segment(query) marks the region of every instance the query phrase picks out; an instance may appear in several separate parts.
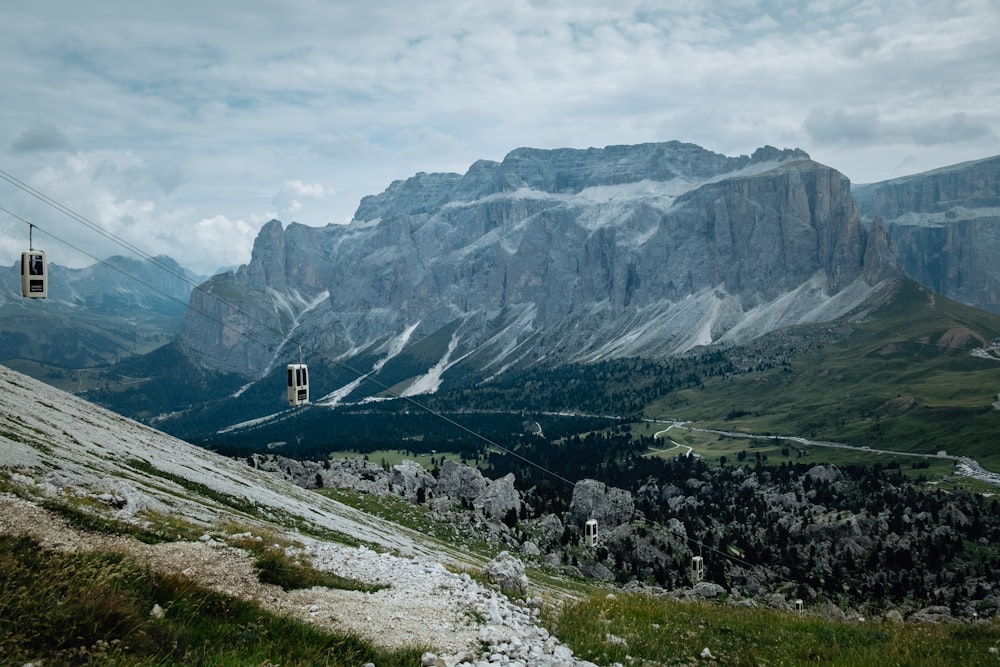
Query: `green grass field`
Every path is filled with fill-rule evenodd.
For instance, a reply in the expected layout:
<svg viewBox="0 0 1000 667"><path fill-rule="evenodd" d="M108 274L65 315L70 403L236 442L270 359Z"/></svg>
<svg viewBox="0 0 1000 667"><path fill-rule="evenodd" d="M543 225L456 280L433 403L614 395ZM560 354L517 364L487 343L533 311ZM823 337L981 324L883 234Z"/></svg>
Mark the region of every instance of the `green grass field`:
<svg viewBox="0 0 1000 667"><path fill-rule="evenodd" d="M626 595L600 593L564 608L552 621L552 631L574 648L577 655L603 665L618 663L625 665L688 665L699 664L796 666L810 664L841 666L903 665L920 667L996 665L1000 659L994 652L1000 644L1000 622L950 624L902 623L868 619L830 620L811 610L793 612L764 608L730 607L707 602L681 601L636 594ZM701 657L706 648L711 657Z"/></svg>
<svg viewBox="0 0 1000 667"><path fill-rule="evenodd" d="M648 418L696 420L700 426L729 431L796 436L906 452L935 453L941 450L971 456L987 468L1000 471L1000 412L992 407L1000 392L1000 360L971 355L972 350L1000 337L1000 317L933 295L914 283L904 281L896 300L861 323L851 323L851 334L822 340L822 327L799 327L757 344L766 353L768 344L787 353L787 362L768 371L724 378L707 378L702 387L675 392L646 409ZM832 452L824 458L838 459ZM820 338L820 343L802 343Z"/></svg>

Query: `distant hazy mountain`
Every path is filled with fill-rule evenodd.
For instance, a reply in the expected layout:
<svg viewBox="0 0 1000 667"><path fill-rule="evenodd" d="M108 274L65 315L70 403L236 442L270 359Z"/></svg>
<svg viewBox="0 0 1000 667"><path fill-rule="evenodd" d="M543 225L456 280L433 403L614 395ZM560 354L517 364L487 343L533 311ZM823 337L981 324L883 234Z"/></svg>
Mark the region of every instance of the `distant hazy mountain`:
<svg viewBox="0 0 1000 667"><path fill-rule="evenodd" d="M49 253L49 298L42 300L23 299L20 295L19 264L0 270L4 277L0 297L0 360L18 360L37 361L66 368L81 368L115 361L126 356L144 353L177 337L180 333L190 292L204 278L185 269L168 257L158 257L148 261L115 256L86 268L73 269L58 265L56 256Z"/></svg>
<svg viewBox="0 0 1000 667"><path fill-rule="evenodd" d="M672 142L582 150L515 149L501 162L478 161L464 174L421 174L391 184L383 194L363 198L351 224L317 228L271 221L260 230L250 263L234 272L215 276L193 294L182 341L183 353L200 365L256 381L300 356L345 364L406 395L433 391L453 377L485 380L509 368L541 361L554 364L633 356L664 358L717 342L744 342L784 326L835 319L864 303L881 282L898 274L884 232L864 225L846 177L797 150L760 149L752 156L726 157L690 144ZM349 378L313 400L330 404L378 393L379 387Z"/></svg>
<svg viewBox="0 0 1000 667"><path fill-rule="evenodd" d="M857 186L852 190L866 219L881 218L892 240L898 262L909 275L937 292L989 311L1000 313L1000 218L1000 156L872 184Z"/></svg>

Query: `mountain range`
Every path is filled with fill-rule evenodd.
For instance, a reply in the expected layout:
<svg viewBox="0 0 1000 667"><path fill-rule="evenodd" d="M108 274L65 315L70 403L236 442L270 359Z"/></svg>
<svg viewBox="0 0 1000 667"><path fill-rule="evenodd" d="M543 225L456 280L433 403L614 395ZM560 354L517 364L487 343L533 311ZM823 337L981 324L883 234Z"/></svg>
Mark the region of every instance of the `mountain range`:
<svg viewBox="0 0 1000 667"><path fill-rule="evenodd" d="M865 220L881 219L890 236L899 266L910 276L938 293L995 313L1000 312L1000 273L996 268L1000 263L1000 156L956 165L920 174L852 188Z"/></svg>
<svg viewBox="0 0 1000 667"><path fill-rule="evenodd" d="M19 263L1 270L3 287L0 291L0 360L30 371L37 364L66 369L77 369L109 364L126 357L145 353L166 343L180 335L188 299L193 287L206 279L182 267L168 256L139 260L122 256L114 256L88 267L76 269L49 262L49 297L44 300L23 299L19 291Z"/></svg>
<svg viewBox="0 0 1000 667"><path fill-rule="evenodd" d="M452 377L488 378L524 365L577 363L632 356L664 358L716 343L741 343L783 326L834 319L858 307L897 273L886 233L877 225L865 227L845 176L813 161L802 151L761 148L749 157L728 158L689 144L671 143L583 150L516 149L501 162L477 161L466 174L422 174L391 184L384 193L363 199L351 224L317 228L271 221L259 232L250 263L233 272L214 277L193 294L181 346L201 364L255 381L302 355L332 360L362 372L375 383L343 382L313 399L328 405L360 400L389 388L403 396L432 392Z"/></svg>

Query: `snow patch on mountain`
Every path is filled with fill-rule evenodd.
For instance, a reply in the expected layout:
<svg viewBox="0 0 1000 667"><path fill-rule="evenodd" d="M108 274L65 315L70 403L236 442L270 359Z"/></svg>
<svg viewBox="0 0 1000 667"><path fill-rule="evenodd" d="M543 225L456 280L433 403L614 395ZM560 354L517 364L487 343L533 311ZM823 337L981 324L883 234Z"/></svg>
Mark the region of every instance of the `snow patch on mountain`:
<svg viewBox="0 0 1000 667"><path fill-rule="evenodd" d="M943 228L953 224L957 220L971 220L979 218L989 218L1000 219L1000 207L992 207L986 206L973 208L962 206L955 206L946 211L936 212L920 212L908 211L893 220L893 224L904 226L927 227L936 227Z"/></svg>
<svg viewBox="0 0 1000 667"><path fill-rule="evenodd" d="M719 174L707 179L698 185L703 185L720 182L731 179L752 177L767 173L768 172L793 166L797 163L808 164L810 161L808 157L802 158L791 158L753 162L739 169Z"/></svg>
<svg viewBox="0 0 1000 667"><path fill-rule="evenodd" d="M295 344L301 355L301 341L296 338L296 331L305 317L319 306L329 299L329 290L324 290L310 299L305 298L298 290L290 290L286 292L280 292L268 286L267 295L277 311L283 312L292 318L292 324L282 342L276 348L274 353L261 373L259 378L266 378L283 357L283 348L290 343ZM235 395L239 396L248 387L244 386Z"/></svg>
<svg viewBox="0 0 1000 667"><path fill-rule="evenodd" d="M371 370L359 376L351 382L322 397L316 404L326 407L333 408L339 405L364 382L369 380L372 375L378 373L388 361L397 356L406 346L420 323L419 321L406 328L401 334L392 338L383 348L386 354L374 363Z"/></svg>
<svg viewBox="0 0 1000 667"><path fill-rule="evenodd" d="M253 428L259 426L279 420L289 415L293 410L286 410L280 412L249 420L228 426L218 430L217 433L222 434Z"/></svg>
<svg viewBox="0 0 1000 667"><path fill-rule="evenodd" d="M662 198L673 199L699 186L701 182L682 179L673 179L669 181L655 181L647 179L622 184L590 186L575 194L567 196L565 200L587 204L594 204L626 201L631 202L648 198Z"/></svg>

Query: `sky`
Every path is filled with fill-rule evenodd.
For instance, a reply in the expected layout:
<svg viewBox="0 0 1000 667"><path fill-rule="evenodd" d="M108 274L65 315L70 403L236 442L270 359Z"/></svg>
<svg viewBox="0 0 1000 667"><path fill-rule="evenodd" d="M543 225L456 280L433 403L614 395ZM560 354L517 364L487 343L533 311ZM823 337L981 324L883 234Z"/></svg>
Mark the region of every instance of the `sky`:
<svg viewBox="0 0 1000 667"><path fill-rule="evenodd" d="M28 244L28 222L36 225L32 244L57 264L79 267L127 250L106 237L120 239L149 255L166 254L201 275L248 262L257 230L271 218L315 226L348 223L362 198L419 172L465 172L478 159L499 161L514 148L583 148L678 140L731 156L750 154L759 146L796 147L863 184L1000 154L1000 0L817 0L813 2L730 0L285 0L9 0L0 23L0 173L0 218L0 265L12 265ZM105 231L106 236L43 201L44 197ZM29 195L19 182L45 197Z"/></svg>

